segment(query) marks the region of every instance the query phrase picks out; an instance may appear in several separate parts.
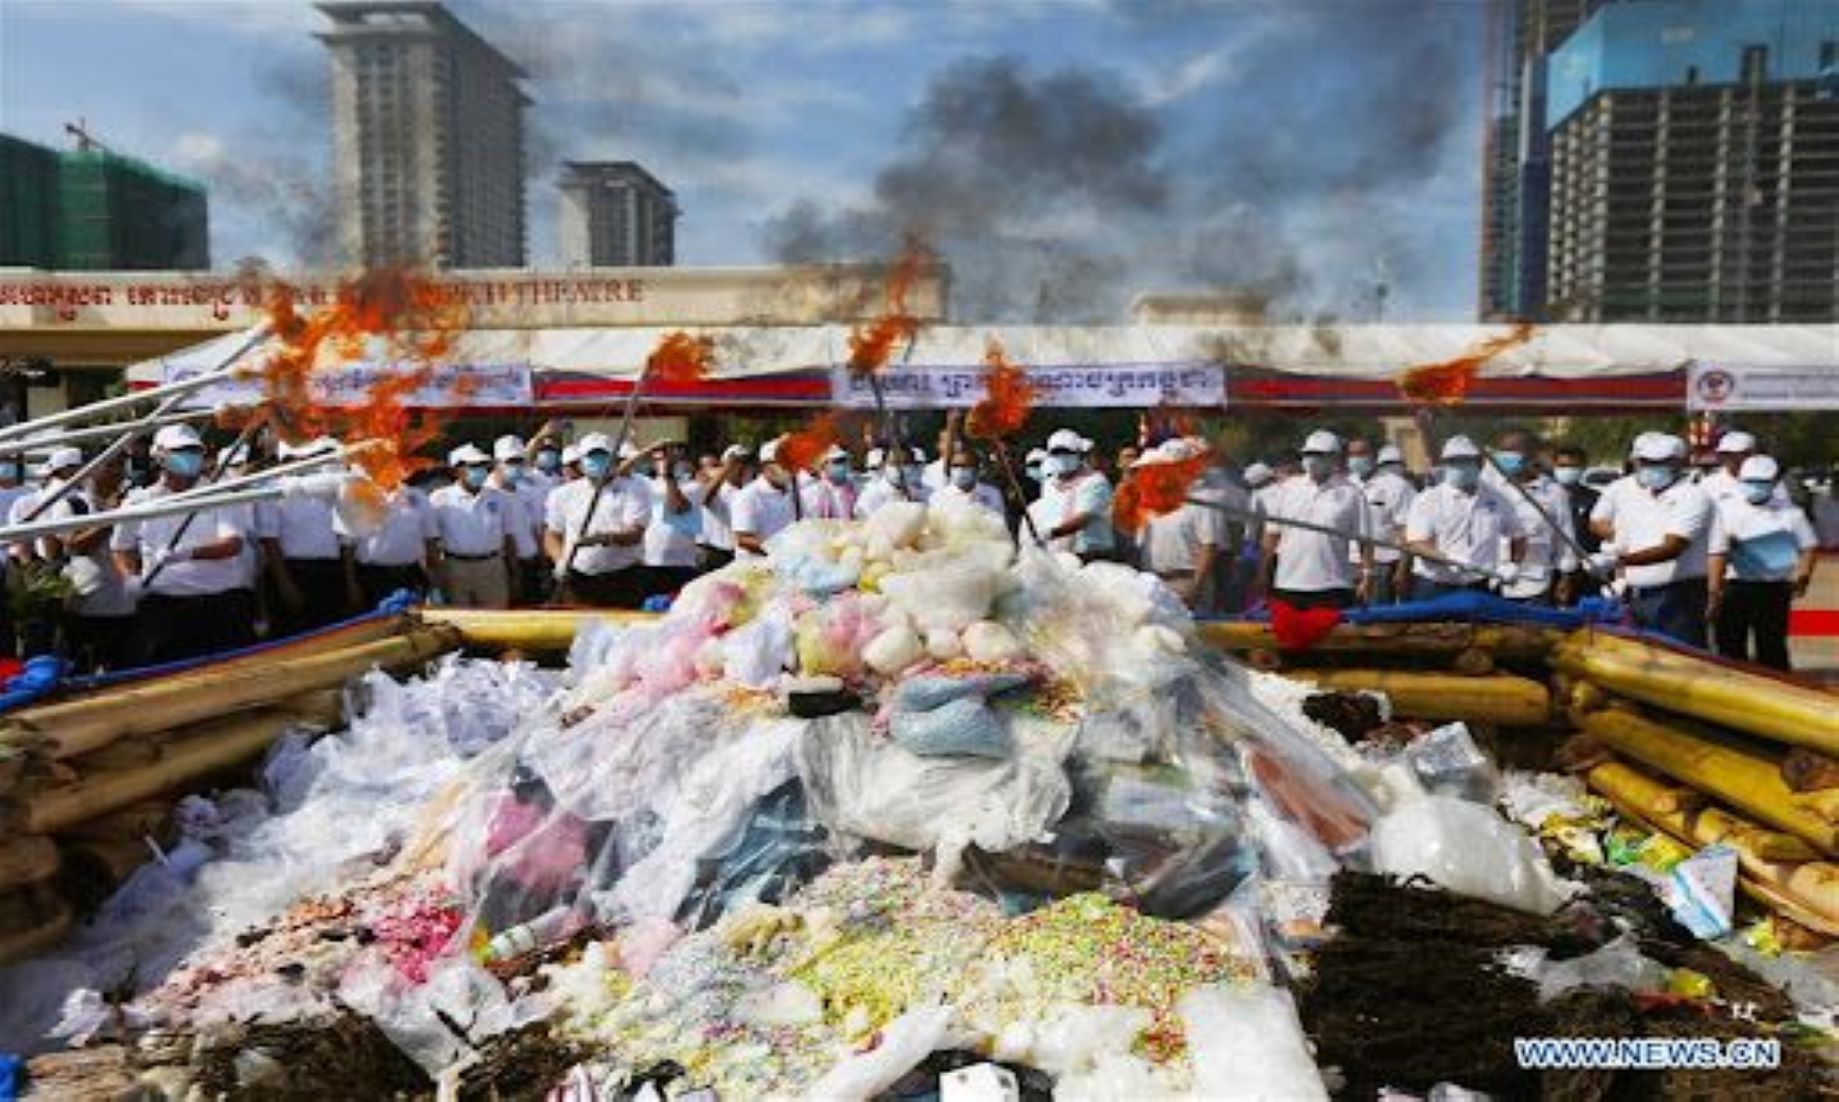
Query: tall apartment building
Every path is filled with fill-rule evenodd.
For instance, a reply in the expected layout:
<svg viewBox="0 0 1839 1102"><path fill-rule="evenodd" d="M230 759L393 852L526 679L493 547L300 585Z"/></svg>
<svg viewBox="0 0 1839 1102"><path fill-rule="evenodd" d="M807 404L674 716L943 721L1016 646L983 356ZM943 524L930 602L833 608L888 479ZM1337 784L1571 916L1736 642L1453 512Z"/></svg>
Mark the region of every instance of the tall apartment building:
<svg viewBox="0 0 1839 1102"><path fill-rule="evenodd" d="M436 3L425 0L360 0L318 4L333 26L318 35L330 52L333 77L334 163L339 243L347 261L371 266L407 262L454 268L517 267L526 263L523 112L530 102L518 85L525 72Z"/></svg>
<svg viewBox="0 0 1839 1102"><path fill-rule="evenodd" d="M0 134L0 265L72 270L200 270L210 268L207 195L200 185L132 158L97 148L62 152Z"/></svg>
<svg viewBox="0 0 1839 1102"><path fill-rule="evenodd" d="M1480 315L1487 320L1542 319L1545 300L1550 146L1545 125L1548 55L1594 12L1615 0L1492 0L1488 71L1488 142L1484 162L1484 220L1481 252Z"/></svg>
<svg viewBox="0 0 1839 1102"><path fill-rule="evenodd" d="M673 192L635 162L566 162L559 184L562 197L559 240L564 265L570 267L672 266L675 261L675 224L680 212Z"/></svg>
<svg viewBox="0 0 1839 1102"><path fill-rule="evenodd" d="M1776 322L1839 320L1839 5L1820 0L1650 0L1609 6L1593 16L1551 55L1547 121L1552 146L1549 281L1550 313L1562 320Z"/></svg>
<svg viewBox="0 0 1839 1102"><path fill-rule="evenodd" d="M0 133L0 267L14 266L47 269L57 268L60 157L56 150Z"/></svg>

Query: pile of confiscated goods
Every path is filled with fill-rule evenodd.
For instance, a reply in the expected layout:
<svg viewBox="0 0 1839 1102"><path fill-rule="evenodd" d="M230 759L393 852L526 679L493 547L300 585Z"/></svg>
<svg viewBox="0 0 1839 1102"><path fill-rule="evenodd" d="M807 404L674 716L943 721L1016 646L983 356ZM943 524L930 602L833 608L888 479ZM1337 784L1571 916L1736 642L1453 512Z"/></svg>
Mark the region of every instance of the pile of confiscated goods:
<svg viewBox="0 0 1839 1102"><path fill-rule="evenodd" d="M190 801L186 842L211 859L147 867L62 952L0 974L0 1038L43 1026L84 1049L34 1058L33 1087L49 1098L139 1085L170 1095L362 1097L439 1091L451 1097L672 1097L709 1088L719 1097L1003 1097L1000 1081L1024 1097L1369 1097L1381 1087L1422 1093L1443 1082L1515 1096L1538 1092L1540 1074L1516 1068L1511 1038L1522 1034L1784 1038L1783 1069L1744 1082L1769 1097L1803 1097L1822 1086L1820 1007L1839 1003L1808 959L1731 948L1790 983L1788 994L1673 921L1687 905L1658 873L1647 882L1606 872L1613 817L1573 779L1498 772L1463 726L1400 725L1384 712L1218 659L1155 578L1015 548L1001 525L976 510L893 504L863 523L804 522L776 539L770 560L740 563L693 583L661 621L583 631L564 676L513 663L450 660L425 682L368 676L341 735L284 741L265 768L265 791ZM1597 847L1566 881L1538 843L1542 834L1562 855ZM1611 1084L1572 1075L1554 1082L1594 1098Z"/></svg>

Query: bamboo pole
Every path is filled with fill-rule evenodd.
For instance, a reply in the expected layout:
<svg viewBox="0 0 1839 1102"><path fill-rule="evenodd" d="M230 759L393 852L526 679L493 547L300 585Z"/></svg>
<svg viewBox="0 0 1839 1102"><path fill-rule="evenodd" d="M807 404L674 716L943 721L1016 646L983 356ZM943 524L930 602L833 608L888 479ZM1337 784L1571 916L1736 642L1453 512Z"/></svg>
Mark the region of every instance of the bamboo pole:
<svg viewBox="0 0 1839 1102"><path fill-rule="evenodd" d="M1708 794L1777 828L1803 839L1824 855L1839 855L1839 825L1820 816L1782 782L1776 762L1764 753L1715 735L1687 732L1617 707L1577 716L1582 730L1624 755Z"/></svg>
<svg viewBox="0 0 1839 1102"><path fill-rule="evenodd" d="M1310 651L1360 651L1378 654L1423 655L1454 655L1470 649L1486 650L1500 660L1543 659L1565 634L1552 629L1503 625L1475 625L1451 622L1399 623L1395 624L1338 624L1321 640L1309 647ZM1197 623L1197 632L1207 644L1226 651L1273 650L1280 646L1269 624L1239 621Z"/></svg>
<svg viewBox="0 0 1839 1102"><path fill-rule="evenodd" d="M1839 920L1810 910L1772 886L1741 875L1738 880L1739 889L1756 901L1798 925L1830 938L1839 937Z"/></svg>
<svg viewBox="0 0 1839 1102"><path fill-rule="evenodd" d="M1469 676L1449 673L1370 669L1286 669L1277 672L1292 679L1309 682L1322 689L1340 691L1379 691L1390 697L1395 715L1431 720L1459 720L1497 723L1508 726L1539 726L1551 720L1551 702L1548 688L1538 681L1504 674Z"/></svg>
<svg viewBox="0 0 1839 1102"><path fill-rule="evenodd" d="M1703 846L1723 842L1758 862L1779 863L1817 861L1821 853L1800 837L1755 825L1714 805L1707 805L1697 790L1676 788L1617 760L1593 767L1584 776L1589 786L1619 805L1624 804L1639 811L1642 818L1683 839Z"/></svg>
<svg viewBox="0 0 1839 1102"><path fill-rule="evenodd" d="M96 842L139 841L148 837L159 839L165 832L174 806L170 801L156 799L134 803L120 809L85 820L59 832L59 841Z"/></svg>
<svg viewBox="0 0 1839 1102"><path fill-rule="evenodd" d="M59 866L59 855L56 845L49 838L36 835L17 835L0 840L0 891L9 890L48 879L57 873Z"/></svg>
<svg viewBox="0 0 1839 1102"><path fill-rule="evenodd" d="M336 651L299 658L277 657L265 664L222 669L211 667L127 685L80 700L25 709L12 716L0 739L46 740L51 757L62 759L88 753L127 735L174 730L243 709L276 703L311 690L336 686L375 667L395 669L418 665L459 646L459 632L446 626L412 628L400 635Z"/></svg>
<svg viewBox="0 0 1839 1102"><path fill-rule="evenodd" d="M1585 630L1575 633L1552 651L1552 662L1559 669L1585 678L1634 699L1775 741L1806 747L1839 757L1839 696L1808 687L1616 635Z"/></svg>
<svg viewBox="0 0 1839 1102"><path fill-rule="evenodd" d="M590 620L602 620L624 625L656 622L659 618L656 614L625 611L585 609L519 610L492 610L427 607L419 610L419 617L425 623L458 629L467 646L493 650L518 649L530 652L562 653L569 649L581 625Z"/></svg>
<svg viewBox="0 0 1839 1102"><path fill-rule="evenodd" d="M66 785L40 791L25 801L26 828L37 832L55 832L182 787L188 783L255 758L303 717L291 710L264 710L232 716L202 725L168 745L158 763L134 769L97 772Z"/></svg>

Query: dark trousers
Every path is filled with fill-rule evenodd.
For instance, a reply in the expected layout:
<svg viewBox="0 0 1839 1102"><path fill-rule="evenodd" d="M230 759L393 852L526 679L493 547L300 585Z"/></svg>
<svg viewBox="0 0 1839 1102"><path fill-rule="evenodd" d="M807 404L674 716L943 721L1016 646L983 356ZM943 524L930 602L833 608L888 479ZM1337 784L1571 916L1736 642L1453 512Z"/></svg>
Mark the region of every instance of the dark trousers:
<svg viewBox="0 0 1839 1102"><path fill-rule="evenodd" d="M1706 615L1708 584L1704 577L1681 580L1662 586L1630 590L1628 604L1637 625L1693 647L1704 648L1707 642Z"/></svg>
<svg viewBox="0 0 1839 1102"><path fill-rule="evenodd" d="M365 607L364 611L373 611L386 599L398 591L406 590L424 598L430 587L423 567L418 563L396 566L358 563L356 567L358 584Z"/></svg>
<svg viewBox="0 0 1839 1102"><path fill-rule="evenodd" d="M137 650L136 663L143 665L176 661L244 647L254 643L254 600L251 590L239 589L215 594L193 596L143 595L136 619Z"/></svg>
<svg viewBox="0 0 1839 1102"><path fill-rule="evenodd" d="M343 563L336 559L319 560L285 559L285 568L301 594L302 602L298 608L289 608L277 590L270 606L272 616L271 631L275 636L289 636L309 631L340 621L351 615Z"/></svg>
<svg viewBox="0 0 1839 1102"><path fill-rule="evenodd" d="M734 552L730 550L719 549L704 545L702 549L703 557L703 565L702 569L706 572L712 572L720 569L732 563L734 559Z"/></svg>
<svg viewBox="0 0 1839 1102"><path fill-rule="evenodd" d="M136 616L130 615L109 617L72 615L64 623L66 647L71 661L79 671L87 672L126 669L133 661L136 636Z"/></svg>
<svg viewBox="0 0 1839 1102"><path fill-rule="evenodd" d="M1355 590L1347 588L1339 588L1316 591L1306 591L1275 589L1271 590L1271 597L1299 609L1331 608L1346 609L1355 605Z"/></svg>
<svg viewBox="0 0 1839 1102"><path fill-rule="evenodd" d="M1760 665L1783 671L1790 669L1787 641L1789 617L1794 588L1790 582L1749 581L1733 580L1726 583L1723 599L1715 627L1717 652L1724 657L1741 661L1753 661ZM1751 649L1752 637L1754 644L1753 659Z"/></svg>
<svg viewBox="0 0 1839 1102"><path fill-rule="evenodd" d="M603 574L587 574L577 571L570 571L568 585L571 603L582 606L600 608L639 609L645 597L645 572L642 567L633 566Z"/></svg>
<svg viewBox="0 0 1839 1102"><path fill-rule="evenodd" d="M675 595L699 574L699 570L694 567L647 566L643 568L645 577L643 589L646 596Z"/></svg>

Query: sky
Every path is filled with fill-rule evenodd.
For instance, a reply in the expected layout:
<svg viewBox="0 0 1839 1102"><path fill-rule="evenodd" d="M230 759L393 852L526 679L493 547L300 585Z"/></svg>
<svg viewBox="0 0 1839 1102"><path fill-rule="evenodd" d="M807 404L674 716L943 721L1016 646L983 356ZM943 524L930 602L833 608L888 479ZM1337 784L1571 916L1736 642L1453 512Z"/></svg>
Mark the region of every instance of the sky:
<svg viewBox="0 0 1839 1102"><path fill-rule="evenodd" d="M1146 291L1257 290L1286 318L1371 318L1379 281L1389 285L1388 320L1463 321L1474 315L1482 151L1482 0L770 0L645 3L608 0L454 0L448 7L531 73L527 189L531 263L556 263L557 177L562 159L636 159L679 194L678 264L712 266L887 257L905 231L919 231L951 263L954 313L963 321L1121 322L1130 297ZM66 148L65 123L80 119L108 146L200 180L210 188L213 264L227 268L250 256L284 269L327 261L331 141L322 13L294 0L0 0L0 131Z"/></svg>

